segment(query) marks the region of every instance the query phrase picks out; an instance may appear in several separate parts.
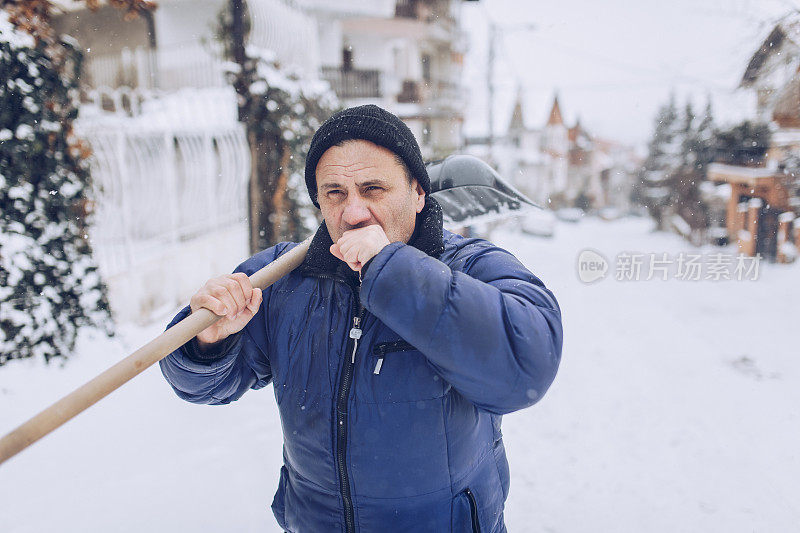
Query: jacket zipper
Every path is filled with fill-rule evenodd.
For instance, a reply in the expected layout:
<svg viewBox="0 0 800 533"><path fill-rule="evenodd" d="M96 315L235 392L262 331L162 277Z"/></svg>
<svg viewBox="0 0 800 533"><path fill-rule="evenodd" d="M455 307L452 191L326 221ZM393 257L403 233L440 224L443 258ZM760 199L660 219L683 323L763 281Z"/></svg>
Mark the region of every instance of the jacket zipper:
<svg viewBox="0 0 800 533"><path fill-rule="evenodd" d="M470 507L471 518L472 526L473 533L480 533L480 524L478 518L477 504L474 495L469 488L466 488L464 492L468 498Z"/></svg>
<svg viewBox="0 0 800 533"><path fill-rule="evenodd" d="M348 335L346 353L351 355L345 359L340 381L336 405L337 468L340 482L340 492L343 503L345 517L346 533L355 533L354 512L347 471L346 458L347 432L348 417L347 406L355 364L355 357L359 340L361 336L363 321L367 310L361 306L359 295L361 276L359 271L359 286L355 288L343 278L319 273L313 274L318 277L330 279L344 283L351 291L353 295L353 313L352 326Z"/></svg>
<svg viewBox="0 0 800 533"><path fill-rule="evenodd" d="M373 354L379 356L373 372L374 375L379 375L380 373L384 358L387 353L410 350L415 350L414 346L403 340L399 340L401 341L378 343L373 349Z"/></svg>

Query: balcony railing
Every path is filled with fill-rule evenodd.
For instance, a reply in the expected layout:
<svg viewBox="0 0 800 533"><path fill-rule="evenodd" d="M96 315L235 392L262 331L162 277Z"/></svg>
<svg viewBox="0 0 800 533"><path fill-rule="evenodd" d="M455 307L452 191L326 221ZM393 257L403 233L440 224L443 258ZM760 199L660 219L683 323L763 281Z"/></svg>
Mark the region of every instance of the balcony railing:
<svg viewBox="0 0 800 533"><path fill-rule="evenodd" d="M226 85L222 64L218 52L194 43L183 46L153 50L142 47L131 49L125 48L119 55L90 55L84 64L82 78L84 85L93 88L104 87L114 89L121 87L143 90L148 89L175 90L185 87L203 88L208 87L222 87Z"/></svg>
<svg viewBox="0 0 800 533"><path fill-rule="evenodd" d="M418 80L404 80L402 83L402 90L397 96L398 103L431 103L437 106L454 106L458 107L464 98L463 90L457 83L441 80L433 80L426 82Z"/></svg>
<svg viewBox="0 0 800 533"><path fill-rule="evenodd" d="M322 77L329 82L333 90L339 98L377 98L381 97L380 77L380 70L345 69L338 67L322 67Z"/></svg>

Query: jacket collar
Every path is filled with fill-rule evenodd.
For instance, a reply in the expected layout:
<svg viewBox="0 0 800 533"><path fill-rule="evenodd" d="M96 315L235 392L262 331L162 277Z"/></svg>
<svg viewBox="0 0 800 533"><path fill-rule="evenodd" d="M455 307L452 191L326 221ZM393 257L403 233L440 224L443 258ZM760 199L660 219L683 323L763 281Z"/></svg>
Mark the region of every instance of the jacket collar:
<svg viewBox="0 0 800 533"><path fill-rule="evenodd" d="M443 236L443 219L441 206L428 194L422 211L417 216L415 230L408 244L438 259L444 251ZM345 275L347 277L351 277L353 273L345 264L330 253L330 247L333 243L324 220L320 225L311 243L307 254L299 270L304 274L321 273Z"/></svg>

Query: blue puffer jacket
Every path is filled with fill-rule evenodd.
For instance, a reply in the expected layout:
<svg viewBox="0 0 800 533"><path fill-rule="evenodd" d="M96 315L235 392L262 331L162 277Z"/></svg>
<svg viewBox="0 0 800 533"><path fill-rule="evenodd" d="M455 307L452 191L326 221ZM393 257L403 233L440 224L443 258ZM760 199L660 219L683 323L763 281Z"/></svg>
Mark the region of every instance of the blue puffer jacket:
<svg viewBox="0 0 800 533"><path fill-rule="evenodd" d="M289 532L438 532L504 532L503 510L509 487L509 471L500 429L502 415L531 405L541 398L555 377L561 356L562 332L559 306L549 289L509 253L483 240L465 238L442 230L441 209L429 199L410 244L392 243L371 260L361 280L329 253L331 239L323 223L315 236L304 264L263 292L263 305L242 332L227 339L211 361L189 343L160 362L163 374L181 398L195 403L224 404L236 400L249 389L259 389L272 381L281 417L284 440L284 464L272 508L280 526ZM236 270L250 275L295 244L283 242L248 259ZM170 327L190 313L188 306L175 317Z"/></svg>

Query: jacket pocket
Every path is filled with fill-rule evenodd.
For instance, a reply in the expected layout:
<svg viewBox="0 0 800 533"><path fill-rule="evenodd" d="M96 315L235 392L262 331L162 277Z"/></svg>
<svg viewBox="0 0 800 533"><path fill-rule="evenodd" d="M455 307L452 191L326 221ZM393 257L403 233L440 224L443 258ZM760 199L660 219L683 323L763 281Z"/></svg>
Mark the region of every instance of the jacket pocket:
<svg viewBox="0 0 800 533"><path fill-rule="evenodd" d="M394 352L416 350L411 344L404 340L400 340L398 341L377 343L373 348L373 355L377 358L373 373L374 375L379 375L382 368L383 362L386 354Z"/></svg>
<svg viewBox="0 0 800 533"><path fill-rule="evenodd" d="M426 401L442 398L450 387L438 374L422 353L407 341L400 339L391 341L380 342L373 345L370 356L367 360L367 367L361 378L364 384L367 401L371 403L393 403Z"/></svg>
<svg viewBox="0 0 800 533"><path fill-rule="evenodd" d="M468 487L455 496L453 500L452 513L452 527L451 529L453 533L481 533L480 523L478 515L478 506L473 492Z"/></svg>

